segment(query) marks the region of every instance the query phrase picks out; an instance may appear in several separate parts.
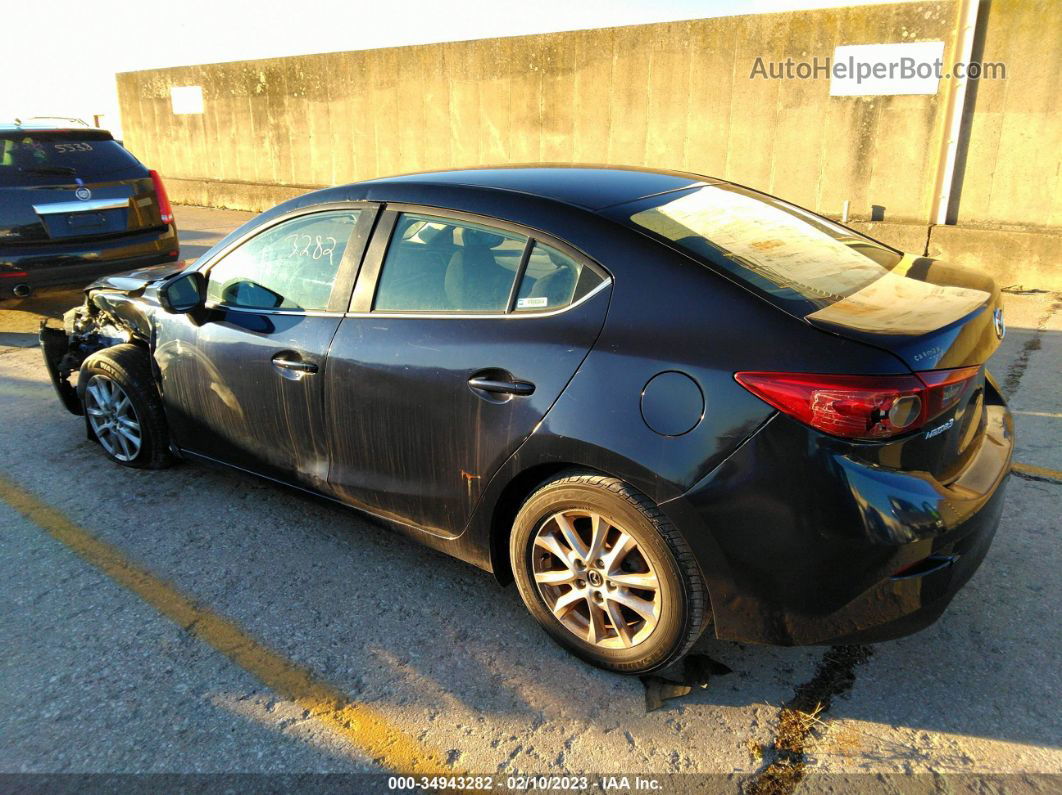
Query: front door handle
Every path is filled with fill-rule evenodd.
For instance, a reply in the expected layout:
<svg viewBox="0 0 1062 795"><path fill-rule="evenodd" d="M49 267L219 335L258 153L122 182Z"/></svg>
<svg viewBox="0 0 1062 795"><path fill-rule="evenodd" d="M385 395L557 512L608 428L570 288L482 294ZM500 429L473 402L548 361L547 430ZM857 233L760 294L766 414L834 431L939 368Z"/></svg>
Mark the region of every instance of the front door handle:
<svg viewBox="0 0 1062 795"><path fill-rule="evenodd" d="M468 380L469 387L487 392L494 393L510 394L520 396L530 396L535 390L535 386L531 383L518 381L498 380L480 377L474 377Z"/></svg>
<svg viewBox="0 0 1062 795"><path fill-rule="evenodd" d="M318 372L318 366L314 363L288 358L281 354L276 355L278 356L273 357L272 362L276 367L308 374L313 374Z"/></svg>

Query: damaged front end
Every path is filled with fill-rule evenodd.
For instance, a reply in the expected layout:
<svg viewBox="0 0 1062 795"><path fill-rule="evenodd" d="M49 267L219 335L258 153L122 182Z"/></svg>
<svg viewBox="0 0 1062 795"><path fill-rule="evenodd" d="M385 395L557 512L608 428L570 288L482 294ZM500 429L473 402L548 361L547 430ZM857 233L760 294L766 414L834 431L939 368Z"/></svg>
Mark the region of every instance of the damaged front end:
<svg viewBox="0 0 1062 795"><path fill-rule="evenodd" d="M66 409L76 415L83 415L83 407L77 392L76 376L86 358L97 351L116 345L133 342L149 346L152 333L150 320L137 301L142 290L93 289L89 288L84 304L69 310L63 315L63 328L50 327L47 318L41 322L39 338L46 367L60 400Z"/></svg>

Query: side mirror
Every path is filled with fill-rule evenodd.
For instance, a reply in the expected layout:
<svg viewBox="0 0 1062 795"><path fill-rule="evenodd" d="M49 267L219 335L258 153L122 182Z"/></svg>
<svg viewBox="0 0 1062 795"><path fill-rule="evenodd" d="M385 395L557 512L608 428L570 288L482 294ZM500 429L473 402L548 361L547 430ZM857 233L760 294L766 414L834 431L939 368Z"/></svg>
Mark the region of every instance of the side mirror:
<svg viewBox="0 0 1062 795"><path fill-rule="evenodd" d="M182 314L190 312L198 308L203 304L205 297L205 280L202 274L196 271L181 274L162 285L158 290L158 299L161 306L167 313Z"/></svg>

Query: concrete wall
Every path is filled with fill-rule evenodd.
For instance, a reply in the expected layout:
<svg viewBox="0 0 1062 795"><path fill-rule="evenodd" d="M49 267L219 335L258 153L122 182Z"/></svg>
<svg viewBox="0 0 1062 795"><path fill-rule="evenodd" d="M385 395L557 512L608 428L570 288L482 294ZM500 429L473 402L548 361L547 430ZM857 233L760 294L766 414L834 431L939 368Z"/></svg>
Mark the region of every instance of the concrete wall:
<svg viewBox="0 0 1062 795"><path fill-rule="evenodd" d="M855 213L869 215L871 204L885 205L888 220L924 219L928 208L942 122L940 96L829 98L827 81L749 80L756 56L775 59L830 55L836 44L949 39L954 13L952 2L748 16L157 70L118 76L127 145L168 177L300 186L334 184L387 174L453 166L544 161L632 164L691 170L754 185L832 214L849 198ZM169 91L171 85L202 85L206 112L201 115L173 115Z"/></svg>
<svg viewBox="0 0 1062 795"><path fill-rule="evenodd" d="M994 0L981 6L986 20L983 53L977 60L1006 63L1008 80L979 82L972 87L965 164L957 218L958 224L1011 225L1057 229L1062 226L1062 32L1062 5L1055 0Z"/></svg>
<svg viewBox="0 0 1062 795"><path fill-rule="evenodd" d="M750 184L836 218L847 199L854 222L869 222L875 205L882 239L900 245L928 242L949 90L947 80L935 96L829 97L829 80L750 80L755 58L803 60L830 55L838 44L944 40L946 64L953 60L958 3L946 1L768 14L144 71L118 75L126 144L165 176L174 201L258 211L313 187L426 169L520 162L593 162L682 169ZM1059 45L1051 31L1054 3L992 0L981 35L984 59L1007 60L1008 80L981 84L968 111L970 136L962 146L962 189L955 211L964 224L1032 224L1051 237L1059 228ZM202 85L206 112L196 115L172 114L170 86Z"/></svg>

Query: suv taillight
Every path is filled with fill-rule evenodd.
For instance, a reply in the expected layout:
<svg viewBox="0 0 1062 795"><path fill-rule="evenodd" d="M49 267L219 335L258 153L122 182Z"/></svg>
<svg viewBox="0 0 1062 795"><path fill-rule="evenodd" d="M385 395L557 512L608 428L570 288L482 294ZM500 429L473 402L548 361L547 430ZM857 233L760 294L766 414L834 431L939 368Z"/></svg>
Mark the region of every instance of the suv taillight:
<svg viewBox="0 0 1062 795"><path fill-rule="evenodd" d="M968 384L981 371L979 366L951 370L926 372L904 376L864 376L763 372L737 372L734 377L741 385L766 402L807 425L829 434L845 438L879 439L893 437L915 430L958 403Z"/></svg>
<svg viewBox="0 0 1062 795"><path fill-rule="evenodd" d="M172 208L166 190L160 176L156 170L148 170L152 180L156 195L162 222L165 224L173 223L174 219Z"/></svg>

